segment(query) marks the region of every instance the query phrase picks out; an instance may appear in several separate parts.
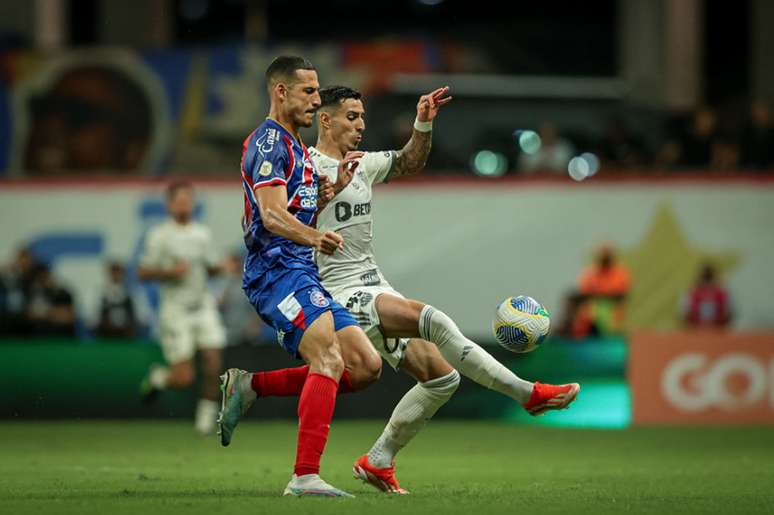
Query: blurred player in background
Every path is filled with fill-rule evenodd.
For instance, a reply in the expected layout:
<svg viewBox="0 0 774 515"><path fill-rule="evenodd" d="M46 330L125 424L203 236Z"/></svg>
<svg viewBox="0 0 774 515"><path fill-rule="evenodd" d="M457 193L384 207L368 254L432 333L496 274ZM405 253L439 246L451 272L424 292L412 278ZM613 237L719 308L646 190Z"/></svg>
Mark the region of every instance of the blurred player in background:
<svg viewBox="0 0 774 515"><path fill-rule="evenodd" d="M194 191L191 183L180 181L170 184L167 190L167 204L169 219L151 230L147 238L145 251L140 263L139 276L141 280L158 282L160 286L159 330L162 349L168 366L152 366L141 387L144 400L149 403L164 389L186 389L193 384L195 377L194 356L200 353L203 376L201 396L196 408L195 429L202 434L214 433L218 410L219 386L218 377L222 367L222 349L225 344L225 333L213 295L208 291L208 277L221 272L210 230L203 225L193 221Z"/></svg>
<svg viewBox="0 0 774 515"><path fill-rule="evenodd" d="M353 468L355 476L382 490L393 493L406 493L395 478L394 469L395 456L454 393L459 383L459 372L486 387L507 395L521 404L530 414L537 415L549 410L565 408L574 400L579 390L578 383L557 386L525 381L514 374L478 345L465 337L453 321L442 311L418 301L405 298L388 283L377 266L372 245L373 225L371 206L373 184L421 172L430 153L433 121L440 108L451 101L447 88L440 88L419 98L413 133L404 147L399 151L365 152L354 174L341 169L339 162L359 147L365 127L365 111L360 93L346 87L334 86L321 90L321 105L318 116L319 131L317 145L310 149L310 155L321 176L321 198L329 204L321 211L317 226L324 231L335 231L347 241L347 246L333 254L317 253L317 260L324 285L337 301L346 306L364 329L374 346L393 368L403 370L419 382L398 403L386 428L368 453L357 460Z"/></svg>
<svg viewBox="0 0 774 515"><path fill-rule="evenodd" d="M245 205L243 226L248 253L244 269L243 288L259 315L278 332L279 342L290 355L308 362L307 366L252 374L238 369L229 369L223 377L223 407L219 418L222 445L229 446L236 424L258 396L299 396L298 409L299 422L297 451L294 473L283 494L295 496L351 496L321 480L319 475L320 461L327 440L337 395L362 388L378 379L381 369L381 359L348 311L336 302L322 286L313 257L313 250L328 255L341 251L347 244L337 233L314 229L317 216L318 175L298 132L301 127L310 127L320 103L319 86L316 72L312 64L300 57L282 56L273 61L265 74L271 101L270 116L243 142L242 177ZM342 157L337 169L344 176L352 173L362 152Z"/></svg>

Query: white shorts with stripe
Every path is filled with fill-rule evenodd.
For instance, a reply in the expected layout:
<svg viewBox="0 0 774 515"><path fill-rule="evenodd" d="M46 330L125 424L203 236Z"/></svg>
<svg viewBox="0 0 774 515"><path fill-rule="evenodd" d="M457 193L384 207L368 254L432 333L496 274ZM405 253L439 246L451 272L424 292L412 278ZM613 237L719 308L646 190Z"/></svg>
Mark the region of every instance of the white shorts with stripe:
<svg viewBox="0 0 774 515"><path fill-rule="evenodd" d="M355 319L371 341L374 347L393 369L398 370L402 361L409 338L386 338L383 333L376 307L376 298L382 294L390 294L404 299L404 296L392 288L385 280L381 284L370 286L357 285L344 287L329 291L333 298L348 310Z"/></svg>

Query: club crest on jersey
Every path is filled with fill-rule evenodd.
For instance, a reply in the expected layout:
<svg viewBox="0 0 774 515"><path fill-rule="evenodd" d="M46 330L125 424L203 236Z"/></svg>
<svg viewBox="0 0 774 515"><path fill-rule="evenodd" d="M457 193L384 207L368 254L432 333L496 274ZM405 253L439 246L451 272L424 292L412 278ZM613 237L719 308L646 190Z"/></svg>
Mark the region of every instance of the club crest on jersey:
<svg viewBox="0 0 774 515"><path fill-rule="evenodd" d="M312 304L318 307L323 308L328 306L329 302L324 295L320 290L315 288L311 290L310 295L310 300Z"/></svg>
<svg viewBox="0 0 774 515"><path fill-rule="evenodd" d="M273 167L272 163L268 161L264 161L261 166L259 170L259 175L265 177L271 175L272 171L273 171Z"/></svg>

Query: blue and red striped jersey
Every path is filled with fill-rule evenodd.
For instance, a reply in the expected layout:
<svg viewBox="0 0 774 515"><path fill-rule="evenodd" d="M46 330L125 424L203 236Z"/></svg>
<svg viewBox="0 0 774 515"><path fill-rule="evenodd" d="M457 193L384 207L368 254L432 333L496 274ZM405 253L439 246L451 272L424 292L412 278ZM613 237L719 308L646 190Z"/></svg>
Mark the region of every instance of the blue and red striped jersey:
<svg viewBox="0 0 774 515"><path fill-rule="evenodd" d="M261 278L273 267L298 269L303 268L317 272L311 247L303 246L267 231L262 223L255 193L258 188L269 187L283 187L287 189L289 212L302 223L312 226L316 225L317 207L318 176L305 146L276 121L269 118L247 137L243 144L241 168L244 197L244 210L243 223L244 237L248 253L245 263L244 284L248 285Z"/></svg>

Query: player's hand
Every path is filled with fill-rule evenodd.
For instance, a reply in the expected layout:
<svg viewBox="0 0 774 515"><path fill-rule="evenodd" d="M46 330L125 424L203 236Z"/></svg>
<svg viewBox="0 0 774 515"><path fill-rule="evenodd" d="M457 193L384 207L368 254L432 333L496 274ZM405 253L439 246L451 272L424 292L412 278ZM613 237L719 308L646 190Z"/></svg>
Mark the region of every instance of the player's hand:
<svg viewBox="0 0 774 515"><path fill-rule="evenodd" d="M179 280L183 278L188 272L190 268L188 263L184 261L178 261L169 271L171 278L175 280Z"/></svg>
<svg viewBox="0 0 774 515"><path fill-rule="evenodd" d="M319 233L319 234L315 242L314 247L316 250L324 254L329 255L333 254L338 249L343 248L343 238L337 233L330 231Z"/></svg>
<svg viewBox="0 0 774 515"><path fill-rule="evenodd" d="M339 162L337 173L337 179L333 187L335 194L337 194L343 190L347 185L349 185L356 170L359 165L359 160L364 156L364 152L360 151L347 152L347 153L342 161Z"/></svg>
<svg viewBox="0 0 774 515"><path fill-rule="evenodd" d="M326 175L320 175L318 181L318 200L317 204L318 210L323 210L334 197L337 193L334 190L334 185Z"/></svg>
<svg viewBox="0 0 774 515"><path fill-rule="evenodd" d="M447 95L450 89L447 85L446 87L439 88L429 94L421 96L417 105L417 120L420 122L431 122L436 116L441 106L448 104L452 99L453 97L444 95Z"/></svg>

